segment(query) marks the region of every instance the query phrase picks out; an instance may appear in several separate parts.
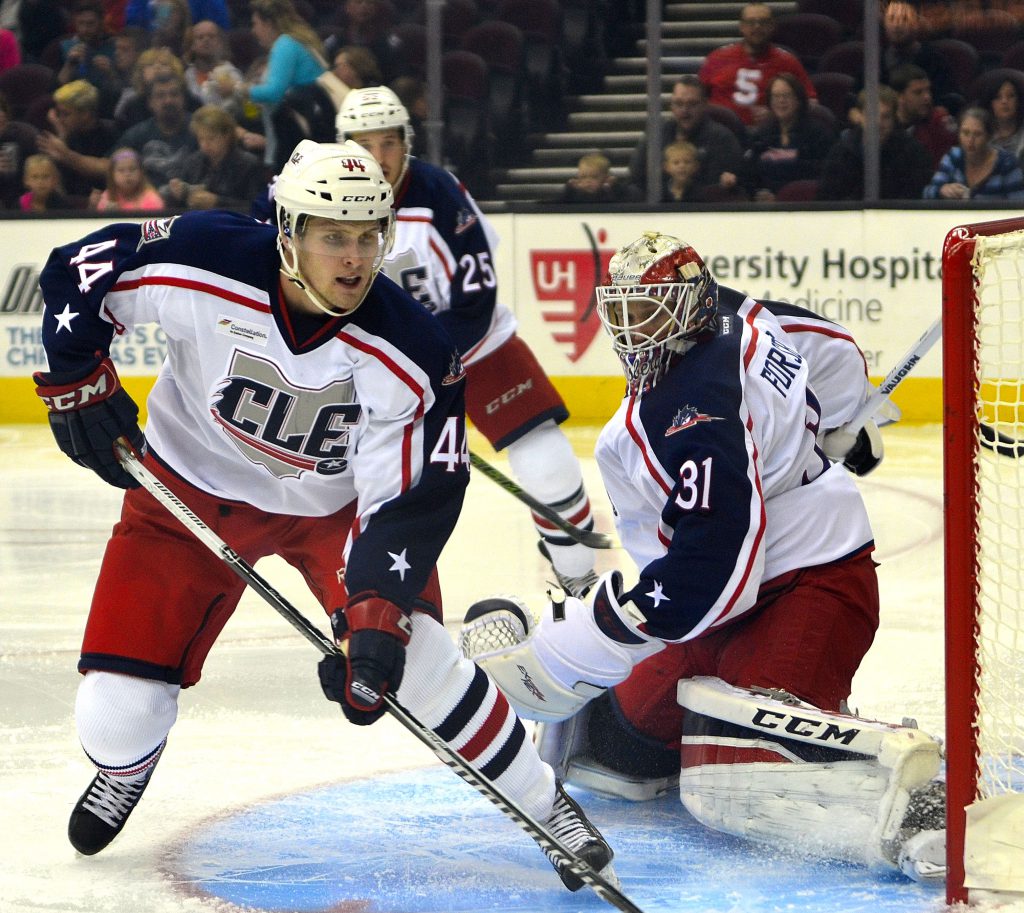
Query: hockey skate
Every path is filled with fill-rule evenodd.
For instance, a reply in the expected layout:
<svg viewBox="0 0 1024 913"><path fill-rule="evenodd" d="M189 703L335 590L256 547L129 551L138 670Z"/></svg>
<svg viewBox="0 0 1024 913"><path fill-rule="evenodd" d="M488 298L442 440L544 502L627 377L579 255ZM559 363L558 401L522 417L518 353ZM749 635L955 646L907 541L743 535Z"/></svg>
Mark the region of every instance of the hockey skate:
<svg viewBox="0 0 1024 913"><path fill-rule="evenodd" d="M911 793L909 803L897 836L883 847L884 854L910 879L924 883L943 883L946 876L946 838L945 831L946 803L945 784L940 781L933 781Z"/></svg>
<svg viewBox="0 0 1024 913"><path fill-rule="evenodd" d="M163 750L162 745L157 756L144 772L133 778L116 778L100 770L76 804L69 819L68 836L73 847L82 855L94 855L104 849L122 830L129 816L140 800Z"/></svg>
<svg viewBox="0 0 1024 913"><path fill-rule="evenodd" d="M613 886L618 887L619 883L611 864L614 854L611 848L594 825L590 822L581 808L565 791L561 783L556 781L556 792L554 805L550 816L545 823L550 832ZM571 891L578 891L585 883L561 862L545 851L564 884Z"/></svg>
<svg viewBox="0 0 1024 913"><path fill-rule="evenodd" d="M542 555L552 566L558 584L567 594L581 599L598 581L599 579L593 568L581 576L571 577L559 572L552 561L550 552L544 539L538 541L538 549Z"/></svg>

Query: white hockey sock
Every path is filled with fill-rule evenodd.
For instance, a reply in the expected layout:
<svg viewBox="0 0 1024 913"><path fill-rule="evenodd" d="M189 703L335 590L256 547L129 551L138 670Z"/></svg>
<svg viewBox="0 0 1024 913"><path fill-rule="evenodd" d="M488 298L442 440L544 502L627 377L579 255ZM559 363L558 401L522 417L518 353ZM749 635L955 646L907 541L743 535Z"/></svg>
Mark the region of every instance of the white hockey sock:
<svg viewBox="0 0 1024 913"><path fill-rule="evenodd" d="M83 748L90 759L102 771L127 781L142 777L158 758L168 733L176 718L179 686L110 672L93 671L86 674L78 689L75 711L78 734Z"/></svg>
<svg viewBox="0 0 1024 913"><path fill-rule="evenodd" d="M593 529L593 517L590 503L584 487L580 465L570 443L557 425L550 419L510 445L507 450L513 474L528 493L549 506L574 525L586 529ZM534 514L534 524L544 540L555 569L566 577L579 577L594 569L594 554L592 550L569 539L548 521Z"/></svg>
<svg viewBox="0 0 1024 913"><path fill-rule="evenodd" d="M472 662L462 658L444 627L423 614L413 613L413 633L407 650L405 674L396 696L401 704L533 816L543 821L550 814L554 799L554 775L550 766L541 761L522 723L487 674Z"/></svg>

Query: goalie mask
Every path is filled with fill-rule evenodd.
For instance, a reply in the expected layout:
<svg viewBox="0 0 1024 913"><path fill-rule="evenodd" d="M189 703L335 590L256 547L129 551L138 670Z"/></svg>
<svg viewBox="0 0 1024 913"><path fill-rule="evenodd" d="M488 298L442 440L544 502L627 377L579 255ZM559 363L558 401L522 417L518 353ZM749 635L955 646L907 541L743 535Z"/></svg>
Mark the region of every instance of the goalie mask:
<svg viewBox="0 0 1024 913"><path fill-rule="evenodd" d="M404 155L401 166L392 183L395 188L399 187L406 172L412 151L414 133L407 110L393 91L383 85L351 90L343 101L335 122L337 142L343 142L355 139L355 135L367 132L397 130L404 145Z"/></svg>
<svg viewBox="0 0 1024 913"><path fill-rule="evenodd" d="M391 187L374 158L356 143L330 144L304 140L298 144L276 180L274 192L275 205L279 230L277 244L281 259L281 269L290 280L300 286L316 307L332 316L341 316L354 310L338 311L316 293L302 275L299 264L299 253L307 221L311 217L350 222L377 222L378 228L375 249L366 253L372 257L371 282L381 267L394 242L393 196Z"/></svg>
<svg viewBox="0 0 1024 913"><path fill-rule="evenodd" d="M698 253L686 243L674 237L654 232L645 232L643 236L617 251L610 261L608 273L596 290L598 315L622 364L630 394L646 392L663 376L675 356L688 348L691 340L711 326L717 313L718 287Z"/></svg>

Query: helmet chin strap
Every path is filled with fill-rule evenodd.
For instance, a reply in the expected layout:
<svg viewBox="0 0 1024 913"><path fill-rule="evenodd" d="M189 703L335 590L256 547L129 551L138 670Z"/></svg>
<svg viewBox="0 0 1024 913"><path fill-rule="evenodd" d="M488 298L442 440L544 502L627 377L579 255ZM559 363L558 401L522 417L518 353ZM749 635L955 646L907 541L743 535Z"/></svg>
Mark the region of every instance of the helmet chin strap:
<svg viewBox="0 0 1024 913"><path fill-rule="evenodd" d="M333 317L347 316L353 313L361 304L369 290L368 282L363 295L353 307L345 310L339 310L333 307L314 290L303 277L298 267L298 255L293 244L285 245L282 237L279 233L277 240L277 244L281 260L281 270L285 275L288 281L298 286L313 305L326 314Z"/></svg>

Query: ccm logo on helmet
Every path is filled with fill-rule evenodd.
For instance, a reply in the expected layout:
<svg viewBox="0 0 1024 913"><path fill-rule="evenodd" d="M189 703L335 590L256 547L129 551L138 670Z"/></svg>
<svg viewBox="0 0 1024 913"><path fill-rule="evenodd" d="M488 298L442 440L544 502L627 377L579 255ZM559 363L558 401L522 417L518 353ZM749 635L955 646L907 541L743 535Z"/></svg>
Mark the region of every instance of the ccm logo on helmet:
<svg viewBox="0 0 1024 913"><path fill-rule="evenodd" d="M377 199L375 195L355 195L352 194L348 195L344 195L340 197L340 202L373 202Z"/></svg>

